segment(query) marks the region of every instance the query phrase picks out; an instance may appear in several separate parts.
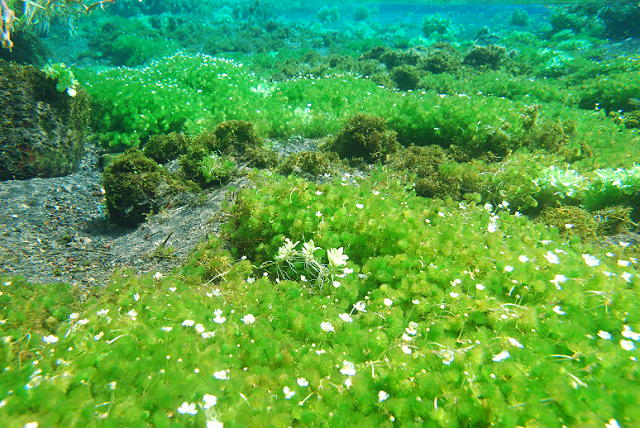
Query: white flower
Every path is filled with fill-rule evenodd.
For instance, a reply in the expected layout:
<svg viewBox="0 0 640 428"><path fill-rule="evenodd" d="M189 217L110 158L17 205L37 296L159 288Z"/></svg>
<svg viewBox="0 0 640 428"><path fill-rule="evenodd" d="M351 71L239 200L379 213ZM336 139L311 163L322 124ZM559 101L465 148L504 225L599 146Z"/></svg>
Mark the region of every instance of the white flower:
<svg viewBox="0 0 640 428"><path fill-rule="evenodd" d="M140 297L141 296L137 293L133 295L134 302L135 300L136 302L139 301Z"/></svg>
<svg viewBox="0 0 640 428"><path fill-rule="evenodd" d="M249 325L254 323L256 320L253 314L246 314L241 320L245 325Z"/></svg>
<svg viewBox="0 0 640 428"><path fill-rule="evenodd" d="M410 322L408 326L405 330L409 335L415 336L417 333L418 324L415 322Z"/></svg>
<svg viewBox="0 0 640 428"><path fill-rule="evenodd" d="M627 283L629 283L631 282L631 278L633 275L627 272L624 272L624 273L620 275Z"/></svg>
<svg viewBox="0 0 640 428"><path fill-rule="evenodd" d="M208 409L216 405L217 403L217 398L215 395L205 394L204 395L202 399L203 405L202 404L203 409Z"/></svg>
<svg viewBox="0 0 640 428"><path fill-rule="evenodd" d="M22 428L37 428L38 426L38 422L32 421L34 422L29 422L25 424L24 424Z"/></svg>
<svg viewBox="0 0 640 428"><path fill-rule="evenodd" d="M160 280L164 275L160 272L156 272L153 277L156 280Z"/></svg>
<svg viewBox="0 0 640 428"><path fill-rule="evenodd" d="M109 309L104 309L97 311L96 315L97 314L99 316L105 316L109 313Z"/></svg>
<svg viewBox="0 0 640 428"><path fill-rule="evenodd" d="M69 315L69 319L71 320L75 320L75 319L79 318L80 315L79 314L74 312Z"/></svg>
<svg viewBox="0 0 640 428"><path fill-rule="evenodd" d="M336 249L330 249L327 251L327 255L330 266L335 267L344 266L349 258L346 254L343 254L343 247Z"/></svg>
<svg viewBox="0 0 640 428"><path fill-rule="evenodd" d="M356 208L361 209L365 208L364 207L364 205L360 203L357 203L356 206Z"/></svg>
<svg viewBox="0 0 640 428"><path fill-rule="evenodd" d="M558 290L560 290L563 288L558 284L566 282L568 278L565 276L561 274L556 274L552 280L550 280L551 283L555 285Z"/></svg>
<svg viewBox="0 0 640 428"><path fill-rule="evenodd" d="M511 345L520 348L524 348L524 344L523 346L517 339L509 337L508 340Z"/></svg>
<svg viewBox="0 0 640 428"><path fill-rule="evenodd" d="M603 330L599 330L597 334L599 337L605 340L611 340L612 336L609 332Z"/></svg>
<svg viewBox="0 0 640 428"><path fill-rule="evenodd" d="M420 304L420 300L418 299L413 299L412 302L415 306L416 305Z"/></svg>
<svg viewBox="0 0 640 428"><path fill-rule="evenodd" d="M548 251L544 256L550 264L557 264L559 263L559 259L557 255L550 251Z"/></svg>
<svg viewBox="0 0 640 428"><path fill-rule="evenodd" d="M252 277L248 277L246 280L247 283L251 284L255 283L256 279Z"/></svg>
<svg viewBox="0 0 640 428"><path fill-rule="evenodd" d="M81 326L85 325L89 323L89 320L87 319L80 319L82 320L78 320L76 324Z"/></svg>
<svg viewBox="0 0 640 428"><path fill-rule="evenodd" d="M349 390L352 385L352 381L351 378L346 378L344 382L344 384Z"/></svg>
<svg viewBox="0 0 640 428"><path fill-rule="evenodd" d="M306 260L313 260L314 258L314 254L313 254L316 250L320 249L320 247L316 247L313 240L311 240L303 244L302 253Z"/></svg>
<svg viewBox="0 0 640 428"><path fill-rule="evenodd" d="M57 336L53 335L49 335L42 337L42 342L44 342L46 344L53 344L59 341L59 339Z"/></svg>
<svg viewBox="0 0 640 428"><path fill-rule="evenodd" d="M343 270L344 274L350 274L354 272L355 271L351 268L344 268Z"/></svg>
<svg viewBox="0 0 640 428"><path fill-rule="evenodd" d="M318 217L322 217L322 213L320 211L316 211L315 216Z"/></svg>
<svg viewBox="0 0 640 428"><path fill-rule="evenodd" d="M306 378L298 378L297 380L297 384L301 387L306 387L310 384L309 383Z"/></svg>
<svg viewBox="0 0 640 428"><path fill-rule="evenodd" d="M640 339L640 333L638 333L634 332L632 328L628 325L623 325L623 330L621 334L626 338L631 339L635 341L639 341Z"/></svg>
<svg viewBox="0 0 640 428"><path fill-rule="evenodd" d="M189 327L191 327L195 325L195 321L188 319L187 319L182 322L182 326Z"/></svg>
<svg viewBox="0 0 640 428"><path fill-rule="evenodd" d="M295 246L296 246L300 243L297 240L294 244L289 238L285 238L285 244L278 249L278 253L275 258L278 260L287 260L293 255Z"/></svg>
<svg viewBox="0 0 640 428"><path fill-rule="evenodd" d="M485 289L486 287L482 284L478 283L477 285L476 283L476 289L479 291L481 291Z"/></svg>
<svg viewBox="0 0 640 428"><path fill-rule="evenodd" d="M450 365L454 360L455 355L453 351L447 350L443 350L445 351L440 351L439 354L442 358L442 362L446 365Z"/></svg>
<svg viewBox="0 0 640 428"><path fill-rule="evenodd" d="M227 318L222 316L223 311L220 309L216 309L214 312L215 317L213 319L214 322L218 324L221 324L225 322Z"/></svg>
<svg viewBox="0 0 640 428"><path fill-rule="evenodd" d="M582 257L585 262L588 266L593 267L598 266L600 263L600 261L595 257L591 255L587 254L583 254Z"/></svg>
<svg viewBox="0 0 640 428"><path fill-rule="evenodd" d="M102 330L101 332L95 335L94 336L94 340L97 341L102 340L100 339L104 336L104 332Z"/></svg>
<svg viewBox="0 0 640 428"><path fill-rule="evenodd" d="M489 233L493 233L497 231L497 224L493 222L492 222L487 225L487 230Z"/></svg>
<svg viewBox="0 0 640 428"><path fill-rule="evenodd" d="M341 282L337 281L333 281L332 284L334 288L338 288L342 285Z"/></svg>
<svg viewBox="0 0 640 428"><path fill-rule="evenodd" d="M183 414L196 415L198 412L196 408L196 404L194 403L183 402L182 404L177 410L178 413Z"/></svg>
<svg viewBox="0 0 640 428"><path fill-rule="evenodd" d="M207 420L206 423L206 428L223 428L223 423L216 420Z"/></svg>
<svg viewBox="0 0 640 428"><path fill-rule="evenodd" d="M137 318L138 312L134 310L131 310L127 312L128 317L129 316L131 320L135 321Z"/></svg>
<svg viewBox="0 0 640 428"><path fill-rule="evenodd" d="M612 418L606 423L605 424L605 428L621 428L621 427L617 421L617 420Z"/></svg>
<svg viewBox="0 0 640 428"><path fill-rule="evenodd" d="M504 350L499 353L493 356L492 361L497 362L503 361L504 360L510 357L510 355L509 351L505 350Z"/></svg>
<svg viewBox="0 0 640 428"><path fill-rule="evenodd" d="M328 332L335 332L334 326L329 322L327 321L323 322L322 322L320 326L323 331Z"/></svg>
<svg viewBox="0 0 640 428"><path fill-rule="evenodd" d="M385 298L383 301L383 304L388 307L389 307L393 304L393 300L389 298Z"/></svg>
<svg viewBox="0 0 640 428"><path fill-rule="evenodd" d="M459 293L455 292L451 292L449 293L450 297L454 298L458 298L460 295Z"/></svg>
<svg viewBox="0 0 640 428"><path fill-rule="evenodd" d="M164 332L168 332L172 331L173 327L167 326L163 326L165 327L161 327L161 330Z"/></svg>
<svg viewBox="0 0 640 428"><path fill-rule="evenodd" d="M344 360L343 362L343 366L340 370L340 373L347 376L354 376L356 373L355 367L354 363L350 362L351 361Z"/></svg>
<svg viewBox="0 0 640 428"><path fill-rule="evenodd" d="M411 348L407 345L402 345L401 348L402 352L408 355L412 354L412 352Z"/></svg>
<svg viewBox="0 0 640 428"><path fill-rule="evenodd" d="M631 262L627 260L618 260L617 263L618 266L625 267L630 266Z"/></svg>
<svg viewBox="0 0 640 428"><path fill-rule="evenodd" d="M524 263L529 261L530 259L529 260L528 256L524 255L520 255L518 258L520 262Z"/></svg>
<svg viewBox="0 0 640 428"><path fill-rule="evenodd" d="M561 306L557 305L553 307L553 310L556 314L561 315L565 315L566 313L566 312L562 310Z"/></svg>
<svg viewBox="0 0 640 428"><path fill-rule="evenodd" d="M360 312L366 312L365 307L366 306L364 302L362 301L357 301L353 306L353 308Z"/></svg>
<svg viewBox="0 0 640 428"><path fill-rule="evenodd" d="M283 393L285 394L285 399L291 399L296 393L296 392L292 390L287 386L286 385L283 389Z"/></svg>
<svg viewBox="0 0 640 428"><path fill-rule="evenodd" d="M353 320L351 316L349 314L345 313L341 313L340 315L339 313L339 317L342 321L347 322L353 322Z"/></svg>
<svg viewBox="0 0 640 428"><path fill-rule="evenodd" d="M504 267L504 271L507 272L512 272L514 271L514 267L510 265L507 265Z"/></svg>
<svg viewBox="0 0 640 428"><path fill-rule="evenodd" d="M203 334L201 333L205 332L205 328L204 325L199 323L199 324L196 325L194 329L199 334Z"/></svg>
<svg viewBox="0 0 640 428"><path fill-rule="evenodd" d="M73 97L75 97L77 94L77 90L72 87L68 87L66 91L68 96Z"/></svg>
<svg viewBox="0 0 640 428"><path fill-rule="evenodd" d="M635 345L632 341L628 340L620 340L620 345L622 348L623 349L627 351L631 351L635 349Z"/></svg>
<svg viewBox="0 0 640 428"><path fill-rule="evenodd" d="M229 379L228 370L219 370L221 371L214 372L213 376L215 379L222 380L227 380Z"/></svg>
<svg viewBox="0 0 640 428"><path fill-rule="evenodd" d="M379 402L382 402L388 399L389 398L389 394L386 392L382 390L378 392L378 398Z"/></svg>

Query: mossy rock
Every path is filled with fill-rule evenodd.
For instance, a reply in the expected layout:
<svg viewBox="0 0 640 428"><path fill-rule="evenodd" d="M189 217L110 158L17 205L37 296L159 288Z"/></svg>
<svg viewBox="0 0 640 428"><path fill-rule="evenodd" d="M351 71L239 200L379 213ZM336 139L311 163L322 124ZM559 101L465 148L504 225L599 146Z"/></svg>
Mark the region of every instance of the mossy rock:
<svg viewBox="0 0 640 428"><path fill-rule="evenodd" d="M331 152L303 151L288 156L277 168L277 172L283 175L288 175L292 174L307 178L313 178L321 176L325 174L335 174L338 170L346 168L343 164L336 153Z"/></svg>
<svg viewBox="0 0 640 428"><path fill-rule="evenodd" d="M384 118L366 114L360 114L350 118L331 144L329 146L330 150L335 151L341 158L353 160L361 159L367 162L373 162L384 161L387 156L397 151L400 147L397 138L397 133L388 129Z"/></svg>
<svg viewBox="0 0 640 428"><path fill-rule="evenodd" d="M423 70L436 74L448 72L451 73L456 71L460 68L462 61L459 55L455 49L449 46L449 47L441 46L443 47L436 47L429 50L420 60L418 66Z"/></svg>
<svg viewBox="0 0 640 428"><path fill-rule="evenodd" d="M631 112L630 112L624 116L624 125L628 128L640 128L640 110L636 110Z"/></svg>
<svg viewBox="0 0 640 428"><path fill-rule="evenodd" d="M0 59L0 91L3 95L0 99L0 180L63 176L76 171L84 150L84 137L89 124L90 111L88 98L84 91L78 90L76 96L72 97L65 92L57 92L56 81L47 77L43 72L32 66L23 66Z"/></svg>
<svg viewBox="0 0 640 428"><path fill-rule="evenodd" d="M420 72L418 68L414 66L408 65L402 65L394 68L391 72L391 78L395 84L398 89L406 91L407 90L414 90L418 88L420 84Z"/></svg>
<svg viewBox="0 0 640 428"><path fill-rule="evenodd" d="M248 148L262 147L262 141L258 136L251 122L239 120L231 120L219 124L213 133L216 140L214 145L216 150L220 151L221 153L234 156L243 155Z"/></svg>
<svg viewBox="0 0 640 428"><path fill-rule="evenodd" d="M487 46L474 46L465 56L463 60L463 64L475 67L482 67L496 69L502 62L506 56L506 50L504 47L495 45L489 45Z"/></svg>
<svg viewBox="0 0 640 428"><path fill-rule="evenodd" d="M182 197L197 190L193 184L175 178L153 160L147 157L139 150L131 150L121 155L105 168L103 176L103 184L106 194L106 204L111 220L117 224L127 227L133 227L143 222L148 214L156 212L163 207L176 202Z"/></svg>
<svg viewBox="0 0 640 428"><path fill-rule="evenodd" d="M278 154L273 150L263 147L257 146L259 147L250 147L246 148L244 155L244 160L246 160L249 166L264 169L274 167L278 164Z"/></svg>
<svg viewBox="0 0 640 428"><path fill-rule="evenodd" d="M191 138L182 133L173 133L151 136L144 146L143 150L144 154L157 162L162 164L176 159L181 155L186 153L191 142Z"/></svg>
<svg viewBox="0 0 640 428"><path fill-rule="evenodd" d="M634 223L631 218L633 208L621 206L613 206L599 210L594 213L594 219L596 220L598 227L598 234L609 236L621 234L628 231Z"/></svg>
<svg viewBox="0 0 640 428"><path fill-rule="evenodd" d="M562 236L569 238L572 237L578 237L586 241L594 241L597 236L598 228L598 224L592 214L582 208L575 206L563 206L559 207L548 207L542 210L536 221L558 228Z"/></svg>

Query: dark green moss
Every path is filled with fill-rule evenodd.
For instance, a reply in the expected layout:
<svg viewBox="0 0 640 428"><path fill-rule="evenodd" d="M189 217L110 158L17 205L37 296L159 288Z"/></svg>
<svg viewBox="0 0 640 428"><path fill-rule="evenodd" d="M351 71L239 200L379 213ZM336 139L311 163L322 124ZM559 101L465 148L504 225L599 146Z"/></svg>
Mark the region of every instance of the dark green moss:
<svg viewBox="0 0 640 428"><path fill-rule="evenodd" d="M160 208L178 200L183 194L195 191L195 186L184 181L175 178L153 160L147 157L139 150L130 150L119 156L105 169L103 176L103 184L106 194L106 204L111 220L122 226L133 227L144 221L148 214L157 212Z"/></svg>
<svg viewBox="0 0 640 428"><path fill-rule="evenodd" d="M457 51L449 45L443 44L439 44L431 47L419 61L419 67L426 71L436 74L447 72L451 73L459 69L462 61Z"/></svg>
<svg viewBox="0 0 640 428"><path fill-rule="evenodd" d="M238 120L231 120L219 124L212 134L215 135L215 149L222 153L234 156L243 155L248 148L252 147L254 148L262 146L262 141L258 136L251 122Z"/></svg>
<svg viewBox="0 0 640 428"><path fill-rule="evenodd" d="M398 89L403 90L413 90L418 88L420 83L420 73L418 68L414 66L408 65L402 65L394 68L391 72L390 76L393 81Z"/></svg>
<svg viewBox="0 0 640 428"><path fill-rule="evenodd" d="M340 170L345 168L336 153L331 152L303 151L302 152L291 154L277 167L277 172L283 175L288 175L292 174L309 178L313 178L327 174L333 174Z"/></svg>
<svg viewBox="0 0 640 428"><path fill-rule="evenodd" d="M504 47L495 45L490 45L486 46L474 46L465 56L462 63L475 67L483 67L495 69L501 64L506 55L506 50Z"/></svg>
<svg viewBox="0 0 640 428"><path fill-rule="evenodd" d="M609 236L615 235L627 232L633 224L631 217L631 214L633 210L631 207L618 206L614 206L599 210L594 213L598 228L598 234Z"/></svg>
<svg viewBox="0 0 640 428"><path fill-rule="evenodd" d="M249 166L264 169L273 167L277 165L278 161L278 154L274 151L270 149L264 147L258 146L260 147L250 147L246 148L244 155L244 160L246 160Z"/></svg>
<svg viewBox="0 0 640 428"><path fill-rule="evenodd" d="M640 128L640 110L636 110L625 114L624 119L624 125L628 128Z"/></svg>
<svg viewBox="0 0 640 428"><path fill-rule="evenodd" d="M384 161L387 156L398 150L400 146L397 140L397 134L393 131L387 129L386 120L380 117L366 114L359 114L349 119L330 146L330 150L335 151L341 158L353 160L359 158L367 162L373 162Z"/></svg>
<svg viewBox="0 0 640 428"><path fill-rule="evenodd" d="M168 134L151 136L144 146L143 151L145 155L153 159L160 164L176 159L181 155L186 153L191 142L191 138L182 133L170 133Z"/></svg>
<svg viewBox="0 0 640 428"><path fill-rule="evenodd" d="M592 214L582 208L575 206L563 206L559 207L550 207L544 208L536 219L537 221L557 228L563 236L568 238L573 237L578 237L586 241L591 241L595 240L598 230L598 224Z"/></svg>

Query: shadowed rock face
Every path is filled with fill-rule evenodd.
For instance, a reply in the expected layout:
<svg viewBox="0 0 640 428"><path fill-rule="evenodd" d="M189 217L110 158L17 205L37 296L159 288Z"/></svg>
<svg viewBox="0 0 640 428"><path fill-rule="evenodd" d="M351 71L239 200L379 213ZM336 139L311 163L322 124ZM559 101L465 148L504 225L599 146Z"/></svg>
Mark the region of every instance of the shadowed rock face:
<svg viewBox="0 0 640 428"><path fill-rule="evenodd" d="M77 170L83 151L83 136L88 124L89 114L89 104L86 95L81 91L74 97L70 97L66 92L58 93L54 80L47 78L45 74L33 66L24 66L0 60L0 180L63 176Z"/></svg>

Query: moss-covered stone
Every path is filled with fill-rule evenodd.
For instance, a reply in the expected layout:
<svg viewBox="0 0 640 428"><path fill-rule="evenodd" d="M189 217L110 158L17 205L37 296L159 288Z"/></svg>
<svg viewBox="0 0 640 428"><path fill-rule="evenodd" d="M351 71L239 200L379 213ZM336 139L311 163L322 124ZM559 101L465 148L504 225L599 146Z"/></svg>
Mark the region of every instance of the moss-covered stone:
<svg viewBox="0 0 640 428"><path fill-rule="evenodd" d="M248 148L252 147L254 148L262 146L262 141L258 136L251 122L238 120L231 120L219 124L213 133L215 136L215 149L224 154L235 156L243 155Z"/></svg>
<svg viewBox="0 0 640 428"><path fill-rule="evenodd" d="M568 238L573 237L578 237L586 241L591 241L595 240L598 230L598 225L592 214L582 208L575 206L563 206L559 207L548 207L542 210L536 220L543 223L557 228L563 236Z"/></svg>
<svg viewBox="0 0 640 428"><path fill-rule="evenodd" d="M625 114L624 119L624 125L628 128L640 128L640 110L636 110Z"/></svg>
<svg viewBox="0 0 640 428"><path fill-rule="evenodd" d="M594 215L598 228L598 234L609 236L615 235L627 232L631 227L634 224L631 218L631 214L633 210L631 207L618 206L614 206L596 211Z"/></svg>
<svg viewBox="0 0 640 428"><path fill-rule="evenodd" d="M335 152L302 151L288 156L277 168L277 172L283 175L288 175L292 174L307 178L315 178L327 174L333 174L345 167Z"/></svg>
<svg viewBox="0 0 640 428"><path fill-rule="evenodd" d="M506 50L504 47L496 45L490 45L486 46L474 46L465 56L462 63L475 67L485 67L495 69L501 64L506 55Z"/></svg>
<svg viewBox="0 0 640 428"><path fill-rule="evenodd" d="M278 161L278 154L273 150L269 149L265 147L257 146L259 147L250 147L246 148L244 155L244 160L246 160L249 166L264 169L273 167L277 165Z"/></svg>
<svg viewBox="0 0 640 428"><path fill-rule="evenodd" d="M373 162L384 161L388 155L393 153L400 148L397 138L396 132L388 130L385 119L377 116L363 114L359 114L349 119L343 128L329 147L338 154L341 158L353 160L360 159L366 162Z"/></svg>
<svg viewBox="0 0 640 428"><path fill-rule="evenodd" d="M32 66L24 66L0 60L0 139L0 180L61 176L74 172L77 168L84 150L84 139L90 116L89 99L83 90L78 90L75 96L71 96L66 92L57 92L56 81L48 78L43 72Z"/></svg>
<svg viewBox="0 0 640 428"><path fill-rule="evenodd" d="M454 72L460 68L462 61L457 51L449 45L445 44L439 44L431 47L420 60L418 66L424 70L436 74L447 72Z"/></svg>
<svg viewBox="0 0 640 428"><path fill-rule="evenodd" d="M131 150L119 156L104 170L103 179L107 207L111 220L117 224L127 227L133 227L144 221L148 214L157 212L161 208L172 202L176 202L187 193L197 190L194 185L175 178L153 160L147 157L139 150Z"/></svg>
<svg viewBox="0 0 640 428"><path fill-rule="evenodd" d="M186 153L191 142L191 138L182 133L170 133L168 134L151 136L144 146L143 151L145 155L153 159L157 162L162 164L178 158L181 155Z"/></svg>
<svg viewBox="0 0 640 428"><path fill-rule="evenodd" d="M396 87L401 90L413 90L418 88L420 83L420 73L418 68L414 66L408 65L402 65L394 68L391 72L391 78L395 84Z"/></svg>

